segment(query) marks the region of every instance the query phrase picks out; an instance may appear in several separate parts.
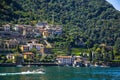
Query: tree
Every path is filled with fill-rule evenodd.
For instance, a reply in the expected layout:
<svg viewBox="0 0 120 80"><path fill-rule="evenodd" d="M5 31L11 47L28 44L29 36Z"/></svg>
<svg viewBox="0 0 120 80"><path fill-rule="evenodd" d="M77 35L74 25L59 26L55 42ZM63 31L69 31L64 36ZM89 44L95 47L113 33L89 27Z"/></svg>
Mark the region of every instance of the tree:
<svg viewBox="0 0 120 80"><path fill-rule="evenodd" d="M16 51L19 53L21 53L22 52L19 45L16 47Z"/></svg>
<svg viewBox="0 0 120 80"><path fill-rule="evenodd" d="M32 48L30 51L35 54L37 54L37 49L36 48Z"/></svg>
<svg viewBox="0 0 120 80"><path fill-rule="evenodd" d="M120 55L119 53L120 51L120 38L117 38L116 43L115 41L114 52L115 55Z"/></svg>
<svg viewBox="0 0 120 80"><path fill-rule="evenodd" d="M101 60L101 49L99 48L97 48L95 52L96 52L96 55L98 62Z"/></svg>
<svg viewBox="0 0 120 80"><path fill-rule="evenodd" d="M114 55L112 51L110 51L108 52L109 56L109 61L115 60L114 59Z"/></svg>
<svg viewBox="0 0 120 80"><path fill-rule="evenodd" d="M89 61L91 62L93 59L92 51L90 49L89 54Z"/></svg>
<svg viewBox="0 0 120 80"><path fill-rule="evenodd" d="M105 52L105 47L103 47L101 51L102 53L104 63L105 62L107 62L107 58L108 58L106 50Z"/></svg>

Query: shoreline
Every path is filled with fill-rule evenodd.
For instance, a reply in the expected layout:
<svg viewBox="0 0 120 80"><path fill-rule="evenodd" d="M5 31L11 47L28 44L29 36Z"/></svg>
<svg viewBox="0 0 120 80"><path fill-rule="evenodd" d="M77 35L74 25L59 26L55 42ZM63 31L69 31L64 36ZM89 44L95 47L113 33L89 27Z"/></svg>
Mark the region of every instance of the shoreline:
<svg viewBox="0 0 120 80"><path fill-rule="evenodd" d="M20 64L10 63L2 63L1 65L0 63L0 67L15 67L19 66L17 67L22 66L58 66L58 64L54 63L29 63L31 64L27 63Z"/></svg>
<svg viewBox="0 0 120 80"><path fill-rule="evenodd" d="M11 63L0 63L0 67L23 67L21 66L25 67L25 66L29 67L34 66L39 66L37 67L42 66L65 66L67 65L62 65L55 63L25 63L21 64ZM112 67L120 67L120 63L108 63L109 65L107 66ZM82 67L87 67L85 66L84 66ZM94 67L95 67L95 66L94 65Z"/></svg>

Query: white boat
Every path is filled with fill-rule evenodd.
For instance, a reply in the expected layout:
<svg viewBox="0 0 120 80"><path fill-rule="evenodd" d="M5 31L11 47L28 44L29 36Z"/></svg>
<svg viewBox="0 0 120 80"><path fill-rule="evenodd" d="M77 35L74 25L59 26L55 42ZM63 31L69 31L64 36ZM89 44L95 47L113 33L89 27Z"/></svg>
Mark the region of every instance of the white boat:
<svg viewBox="0 0 120 80"><path fill-rule="evenodd" d="M38 69L40 70L29 71L29 70L25 72L21 72L11 73L0 73L0 76L13 75L23 75L36 74L45 74L45 71L43 70Z"/></svg>
<svg viewBox="0 0 120 80"><path fill-rule="evenodd" d="M37 70L29 71L29 70L25 72L20 72L23 74L44 74L46 72L44 70L38 69Z"/></svg>
<svg viewBox="0 0 120 80"><path fill-rule="evenodd" d="M103 68L107 67L106 68L111 66L104 65L100 65L94 64L96 65L91 65L88 67L105 67Z"/></svg>
<svg viewBox="0 0 120 80"><path fill-rule="evenodd" d="M78 64L76 67L80 67Z"/></svg>
<svg viewBox="0 0 120 80"><path fill-rule="evenodd" d="M30 67L30 65L27 65L27 67Z"/></svg>
<svg viewBox="0 0 120 80"><path fill-rule="evenodd" d="M23 65L18 65L15 67L23 67Z"/></svg>

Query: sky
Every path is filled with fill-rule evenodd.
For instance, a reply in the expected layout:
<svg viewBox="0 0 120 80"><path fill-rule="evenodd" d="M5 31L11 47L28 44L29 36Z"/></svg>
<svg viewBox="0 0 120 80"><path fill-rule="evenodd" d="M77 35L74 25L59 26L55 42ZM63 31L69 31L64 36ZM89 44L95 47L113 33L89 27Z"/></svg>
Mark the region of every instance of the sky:
<svg viewBox="0 0 120 80"><path fill-rule="evenodd" d="M119 10L120 12L120 0L105 0L107 1L113 5L115 9Z"/></svg>

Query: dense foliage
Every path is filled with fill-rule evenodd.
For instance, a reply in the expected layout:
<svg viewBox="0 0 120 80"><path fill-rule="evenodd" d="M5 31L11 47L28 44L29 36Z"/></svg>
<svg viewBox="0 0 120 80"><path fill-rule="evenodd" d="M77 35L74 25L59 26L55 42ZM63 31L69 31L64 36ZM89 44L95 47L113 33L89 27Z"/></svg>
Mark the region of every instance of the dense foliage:
<svg viewBox="0 0 120 80"><path fill-rule="evenodd" d="M2 0L0 4L0 24L2 24L6 22L18 23L31 24L31 21L46 21L49 23L63 25L63 33L62 35L58 35L53 38L53 37L48 38L48 41L54 44L55 46L55 48L60 48L64 51L60 53L63 53L67 50L71 51L71 48L92 48L96 46L94 45L101 44L106 44L106 46L112 46L114 50L115 51L111 50L117 55L119 55L120 49L120 12L114 9L109 3L104 0ZM69 52L65 52L67 53L69 53Z"/></svg>

